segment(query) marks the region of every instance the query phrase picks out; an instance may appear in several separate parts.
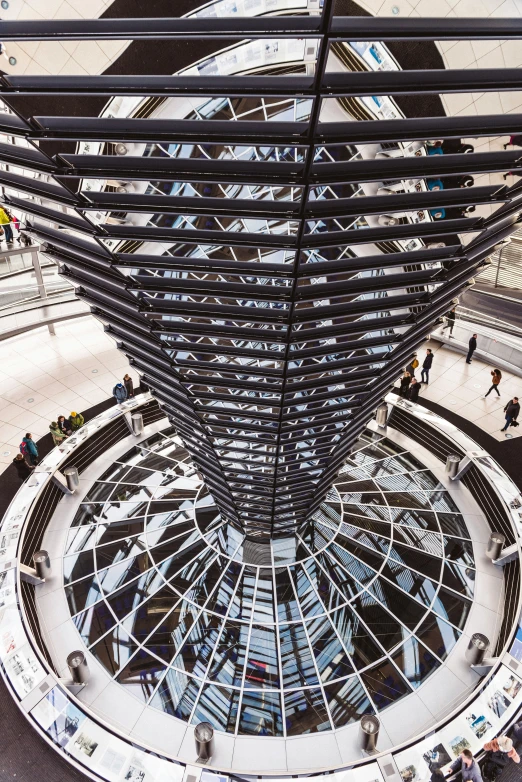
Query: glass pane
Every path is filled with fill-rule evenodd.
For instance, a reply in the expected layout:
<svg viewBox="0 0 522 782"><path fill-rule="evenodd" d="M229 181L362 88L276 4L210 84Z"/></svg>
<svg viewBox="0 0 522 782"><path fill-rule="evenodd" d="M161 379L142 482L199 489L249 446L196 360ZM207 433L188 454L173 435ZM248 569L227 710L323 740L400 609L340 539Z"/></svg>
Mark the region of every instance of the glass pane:
<svg viewBox="0 0 522 782"><path fill-rule="evenodd" d="M236 622L227 622L218 642L209 674L210 679L229 685L240 686L242 679L246 653L246 646L248 642L249 625Z"/></svg>
<svg viewBox="0 0 522 782"><path fill-rule="evenodd" d="M112 676L119 671L122 666L126 664L137 649L136 643L119 624L112 631L90 649L90 650Z"/></svg>
<svg viewBox="0 0 522 782"><path fill-rule="evenodd" d="M65 591L71 616L83 610L97 601L102 594L95 575L81 581L77 582L70 586L65 587Z"/></svg>
<svg viewBox="0 0 522 782"><path fill-rule="evenodd" d="M166 674L150 703L154 707L170 714L180 719L189 720L198 694L201 686L199 681L173 669L169 669Z"/></svg>
<svg viewBox="0 0 522 782"><path fill-rule="evenodd" d="M433 614L429 614L417 630L415 635L440 659L444 661L460 636L460 632L455 628Z"/></svg>
<svg viewBox="0 0 522 782"><path fill-rule="evenodd" d="M279 687L278 658L276 644L276 634L275 629L253 625L251 631L245 674L245 687L258 688L264 686Z"/></svg>
<svg viewBox="0 0 522 782"><path fill-rule="evenodd" d="M377 709L380 710L403 697L411 691L405 680L401 677L396 668L388 661L384 661L368 671L362 672L360 675Z"/></svg>
<svg viewBox="0 0 522 782"><path fill-rule="evenodd" d="M217 730L225 731L233 733L235 729L239 700L240 690L227 689L213 685L205 685L198 700L192 719L192 724L197 724L204 721L209 723Z"/></svg>
<svg viewBox="0 0 522 782"><path fill-rule="evenodd" d="M283 686L286 688L318 684L318 680L313 658L304 629L302 624L293 624L291 625L282 625L279 629L280 637L281 663L283 679Z"/></svg>
<svg viewBox="0 0 522 782"><path fill-rule="evenodd" d="M374 639L372 639L367 630L349 606L345 606L334 613L333 620L337 630L340 635L346 649L354 663L357 669L361 669L373 663L378 659L384 656L384 651Z"/></svg>
<svg viewBox="0 0 522 782"><path fill-rule="evenodd" d="M353 722L358 722L364 714L375 714L374 709L366 693L359 680L355 676L353 678L324 687L335 728L338 728Z"/></svg>
<svg viewBox="0 0 522 782"><path fill-rule="evenodd" d="M267 690L260 692L245 690L243 694L239 727L239 735L274 736L281 736L283 732L280 697L279 693Z"/></svg>
<svg viewBox="0 0 522 782"><path fill-rule="evenodd" d="M285 693L285 719L287 735L291 736L317 732L330 729L331 727L328 715L321 690L317 689L306 689Z"/></svg>
<svg viewBox="0 0 522 782"><path fill-rule="evenodd" d="M393 660L405 676L412 687L416 688L435 670L440 666L440 663L428 649L412 637L406 641L395 655L393 655Z"/></svg>

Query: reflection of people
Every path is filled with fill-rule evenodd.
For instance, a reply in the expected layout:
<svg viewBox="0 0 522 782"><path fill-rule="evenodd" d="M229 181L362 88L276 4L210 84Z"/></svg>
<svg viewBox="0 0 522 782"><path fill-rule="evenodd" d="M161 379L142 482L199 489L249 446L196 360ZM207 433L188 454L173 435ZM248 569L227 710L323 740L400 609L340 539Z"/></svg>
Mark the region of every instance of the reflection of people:
<svg viewBox="0 0 522 782"><path fill-rule="evenodd" d="M473 756L472 752L468 749L464 749L460 754L459 758L450 765L450 775L460 771L462 775L462 782L483 782L481 772L479 767Z"/></svg>

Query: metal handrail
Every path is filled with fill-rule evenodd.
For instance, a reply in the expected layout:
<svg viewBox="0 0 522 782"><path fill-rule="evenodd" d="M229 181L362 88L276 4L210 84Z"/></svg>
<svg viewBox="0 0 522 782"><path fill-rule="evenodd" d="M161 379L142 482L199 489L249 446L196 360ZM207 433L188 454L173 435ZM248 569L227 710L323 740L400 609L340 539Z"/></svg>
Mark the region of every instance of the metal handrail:
<svg viewBox="0 0 522 782"><path fill-rule="evenodd" d="M502 332L502 334L517 337L522 339L522 328L510 324L503 320L482 313L464 306L459 305L456 310L456 323L460 320L477 325L481 325L487 328Z"/></svg>

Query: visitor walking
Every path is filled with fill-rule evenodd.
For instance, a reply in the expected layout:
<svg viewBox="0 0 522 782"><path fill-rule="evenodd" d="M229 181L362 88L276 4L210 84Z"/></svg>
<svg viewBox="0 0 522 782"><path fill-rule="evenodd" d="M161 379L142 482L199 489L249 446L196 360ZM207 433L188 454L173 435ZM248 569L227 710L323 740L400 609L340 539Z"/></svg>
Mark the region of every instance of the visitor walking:
<svg viewBox="0 0 522 782"><path fill-rule="evenodd" d="M27 460L22 453L18 453L12 462L18 474L18 476L23 482L32 473L35 468Z"/></svg>
<svg viewBox="0 0 522 782"><path fill-rule="evenodd" d="M58 427L64 436L69 436L72 432L71 426L69 420L64 417L66 416L60 415L57 420Z"/></svg>
<svg viewBox="0 0 522 782"><path fill-rule="evenodd" d="M410 385L412 379L410 374L406 369L400 381L400 386L399 393L401 397L408 397L408 392Z"/></svg>
<svg viewBox="0 0 522 782"><path fill-rule="evenodd" d="M449 327L450 332L449 335L451 339L455 323L456 315L456 307L454 306L446 315L446 321L443 327L442 331Z"/></svg>
<svg viewBox="0 0 522 782"><path fill-rule="evenodd" d="M423 362L421 376L421 382L427 384L429 383L429 372L431 368L433 361L434 356L431 349L427 349L427 353L425 358Z"/></svg>
<svg viewBox="0 0 522 782"><path fill-rule="evenodd" d="M69 418L69 427L72 433L73 432L79 429L83 426L84 422L84 417L79 413L72 411Z"/></svg>
<svg viewBox="0 0 522 782"><path fill-rule="evenodd" d="M127 394L127 398L131 398L134 397L134 393L133 382L132 378L127 374L126 373L123 379L123 383Z"/></svg>
<svg viewBox="0 0 522 782"><path fill-rule="evenodd" d="M499 431L506 431L513 421L516 421L520 412L520 405L518 399L518 397L514 397L506 406L504 409L505 415L506 425Z"/></svg>
<svg viewBox="0 0 522 782"><path fill-rule="evenodd" d="M66 439L67 435L64 434L59 427L57 422L53 421L49 426L50 433L51 433L54 445L58 446Z"/></svg>
<svg viewBox="0 0 522 782"><path fill-rule="evenodd" d="M414 378L412 378L408 393L408 397L409 401L416 403L418 401L421 384Z"/></svg>
<svg viewBox="0 0 522 782"><path fill-rule="evenodd" d="M471 364L473 354L477 348L477 338L478 336L475 332L470 339L468 345L469 346L468 353L466 359L466 363Z"/></svg>
<svg viewBox="0 0 522 782"><path fill-rule="evenodd" d="M461 776L462 782L483 782L481 772L477 762L474 758L472 752L468 749L464 749L456 760L451 765L449 769L449 774L461 772L462 778Z"/></svg>
<svg viewBox="0 0 522 782"><path fill-rule="evenodd" d="M117 383L114 387L112 393L116 400L117 404L122 404L127 398L127 392L125 386L121 383Z"/></svg>
<svg viewBox="0 0 522 782"><path fill-rule="evenodd" d="M498 386L500 382L502 377L502 373L499 369L495 369L491 372L492 380L492 384L488 391L485 395L485 399L490 393L494 389L500 398L500 393L498 389Z"/></svg>
<svg viewBox="0 0 522 782"><path fill-rule="evenodd" d="M31 465L35 466L38 461L38 449L36 443L33 441L31 433L26 433L19 447L20 453L29 461Z"/></svg>

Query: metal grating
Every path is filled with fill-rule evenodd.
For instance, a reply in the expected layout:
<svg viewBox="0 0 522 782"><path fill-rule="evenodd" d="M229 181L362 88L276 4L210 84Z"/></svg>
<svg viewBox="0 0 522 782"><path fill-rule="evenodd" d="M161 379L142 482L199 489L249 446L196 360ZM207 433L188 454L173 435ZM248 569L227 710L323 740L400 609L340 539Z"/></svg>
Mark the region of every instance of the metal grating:
<svg viewBox="0 0 522 782"><path fill-rule="evenodd" d="M33 201L8 195L6 202L33 215L31 229L130 358L176 426L226 520L246 532L250 541L288 536L318 508L358 434L426 334L491 253L496 244L516 227L522 194L519 187L480 186L463 189L456 184L458 177L520 169L519 150L436 155L395 155L403 141L513 134L522 131L522 115L374 119L361 109L363 96L487 91L522 88L520 69L329 72L329 51L350 41L497 39L522 37L522 20L335 17L333 0L325 0L321 14L254 18L109 19L0 22L0 40L208 39L220 47L225 41L305 39L315 57L306 69L238 75L110 76L1 76L2 95L16 114L1 117L1 132L27 141L26 147L0 143L0 159L16 168L0 172L0 184L33 195ZM23 102L39 96L146 96L137 113L129 117L31 116ZM257 120L210 118L159 119L155 113L169 98L178 97L258 101ZM386 218L392 208L404 212L487 204L497 209L487 218L466 217L420 222ZM361 191L360 184L441 178L452 180L446 189L371 195ZM321 109L331 99L346 109L358 105L357 121L322 121ZM266 110L277 100L292 102L293 119L268 118ZM360 156L353 145L386 144L388 157ZM100 145L97 153L70 144L81 140ZM129 215L155 215L151 223L131 222ZM132 144L146 145L146 154L128 153ZM178 152L186 143L198 151L187 157ZM377 225L363 222L369 214L385 219ZM356 252L370 243L377 251ZM60 225L67 231L49 227L43 220Z"/></svg>

